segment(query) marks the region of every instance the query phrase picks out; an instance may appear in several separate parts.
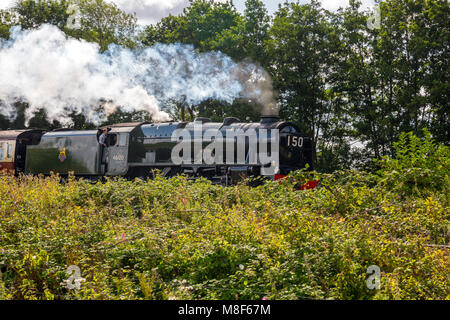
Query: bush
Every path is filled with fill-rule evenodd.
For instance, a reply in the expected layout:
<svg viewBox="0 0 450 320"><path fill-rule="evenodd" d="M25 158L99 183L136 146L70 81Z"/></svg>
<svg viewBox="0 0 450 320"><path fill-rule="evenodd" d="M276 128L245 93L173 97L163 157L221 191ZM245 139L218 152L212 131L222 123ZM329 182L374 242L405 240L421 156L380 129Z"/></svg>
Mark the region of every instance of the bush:
<svg viewBox="0 0 450 320"><path fill-rule="evenodd" d="M449 176L450 168L450 148L436 143L432 139L430 134L425 128L423 140L411 133L402 133L398 142L394 143L395 158L385 157L381 162L382 168L379 172L383 179L384 184L390 189L394 191L408 194L425 195L429 194L435 191L440 191L449 190L450 184Z"/></svg>
<svg viewBox="0 0 450 320"><path fill-rule="evenodd" d="M428 135L423 141L411 135L402 135L395 159L385 158L379 176L349 170L326 174L298 172L282 182L269 182L255 188L242 184L231 187L216 186L203 179L193 182L181 176L166 180L159 176L150 181L115 179L96 184L72 178L61 184L59 177L0 176L0 299L310 299L450 299L450 260L448 256L450 233L448 186L448 150L432 143ZM381 271L381 289L368 289L368 266L377 265ZM321 186L315 190L295 191L294 184L321 179ZM72 265L80 268L79 289L68 286L76 284L66 270Z"/></svg>

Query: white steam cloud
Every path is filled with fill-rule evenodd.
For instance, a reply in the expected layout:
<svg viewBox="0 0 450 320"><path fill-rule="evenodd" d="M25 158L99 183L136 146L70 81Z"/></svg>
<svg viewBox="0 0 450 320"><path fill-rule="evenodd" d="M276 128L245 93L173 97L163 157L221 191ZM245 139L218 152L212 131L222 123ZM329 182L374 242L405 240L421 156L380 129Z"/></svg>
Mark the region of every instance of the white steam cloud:
<svg viewBox="0 0 450 320"><path fill-rule="evenodd" d="M168 120L169 116L159 108L167 100L185 98L187 103L194 105L211 98L231 103L238 98L251 99L272 109L275 105L270 78L264 70L252 64L237 64L229 57L219 52L201 54L196 52L192 46L180 45L158 45L135 52L118 46L111 46L107 52L101 55L96 44L69 38L55 26L43 25L39 29L22 31L18 26L12 29L10 41L0 41L0 114L13 117L15 110L13 104L19 100L29 103L26 116L28 120L37 109L44 108L50 120L58 120L65 124L68 112L82 112L90 121L99 122L99 115L95 108L102 102L107 115L113 112L120 106L126 111L148 111L156 121Z"/></svg>

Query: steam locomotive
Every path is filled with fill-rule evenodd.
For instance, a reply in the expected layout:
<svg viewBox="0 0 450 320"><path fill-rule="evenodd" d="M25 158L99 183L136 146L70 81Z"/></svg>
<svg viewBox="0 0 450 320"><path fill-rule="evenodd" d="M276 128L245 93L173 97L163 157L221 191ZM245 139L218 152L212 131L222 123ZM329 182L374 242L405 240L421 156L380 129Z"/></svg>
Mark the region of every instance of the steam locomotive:
<svg viewBox="0 0 450 320"><path fill-rule="evenodd" d="M8 171L16 175L23 174L41 174L48 175L53 172L65 176L71 173L76 176L97 179L107 176L122 176L127 178L144 177L151 177L156 168L165 176L169 177L180 174L196 177L205 177L213 181L226 185L248 176L275 178L286 175L292 171L308 167L311 171L313 167L313 148L311 140L301 134L299 128L291 122L282 121L277 117L262 117L260 123L245 123L236 118L227 118L221 123L216 123L206 118L198 118L191 122L139 123L127 123L117 124L95 130L81 130L58 129L50 132L34 129L14 131L0 131L0 171ZM252 162L249 158L252 148L249 137L242 139L234 138L226 141L235 151L242 150L247 156L239 160L235 154L233 160L220 163L208 164L203 161L195 161L195 147L187 154L183 154L184 163L176 163L172 160L173 150L180 141L173 138L176 131L183 130L195 136L195 129L200 125L202 132L208 130L225 136L227 132L239 131L244 133L252 131L259 135L263 131L278 130L279 162L274 173L265 174L263 169L271 165L260 161ZM100 129L108 128L106 147L99 143ZM207 143L201 139L202 146L206 147Z"/></svg>

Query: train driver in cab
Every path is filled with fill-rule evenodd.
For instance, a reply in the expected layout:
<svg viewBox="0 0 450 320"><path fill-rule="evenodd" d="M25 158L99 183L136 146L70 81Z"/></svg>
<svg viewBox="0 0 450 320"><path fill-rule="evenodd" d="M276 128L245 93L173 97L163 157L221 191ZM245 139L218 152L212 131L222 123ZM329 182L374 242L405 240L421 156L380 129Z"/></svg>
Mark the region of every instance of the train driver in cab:
<svg viewBox="0 0 450 320"><path fill-rule="evenodd" d="M99 138L99 144L104 145L102 146L107 147L108 130L109 129L105 128Z"/></svg>

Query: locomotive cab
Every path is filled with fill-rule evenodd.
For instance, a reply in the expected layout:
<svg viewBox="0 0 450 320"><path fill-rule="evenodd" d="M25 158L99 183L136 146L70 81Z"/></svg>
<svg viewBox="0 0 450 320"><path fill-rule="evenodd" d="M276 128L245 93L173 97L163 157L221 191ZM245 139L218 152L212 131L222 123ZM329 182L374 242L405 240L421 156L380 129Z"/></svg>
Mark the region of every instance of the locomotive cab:
<svg viewBox="0 0 450 320"><path fill-rule="evenodd" d="M142 131L141 126L147 123L125 123L113 125L108 127L109 131L107 141L107 147L103 149L102 164L104 167L104 171L107 176L128 176L132 173L133 169L129 167L129 162L139 153L142 148Z"/></svg>

